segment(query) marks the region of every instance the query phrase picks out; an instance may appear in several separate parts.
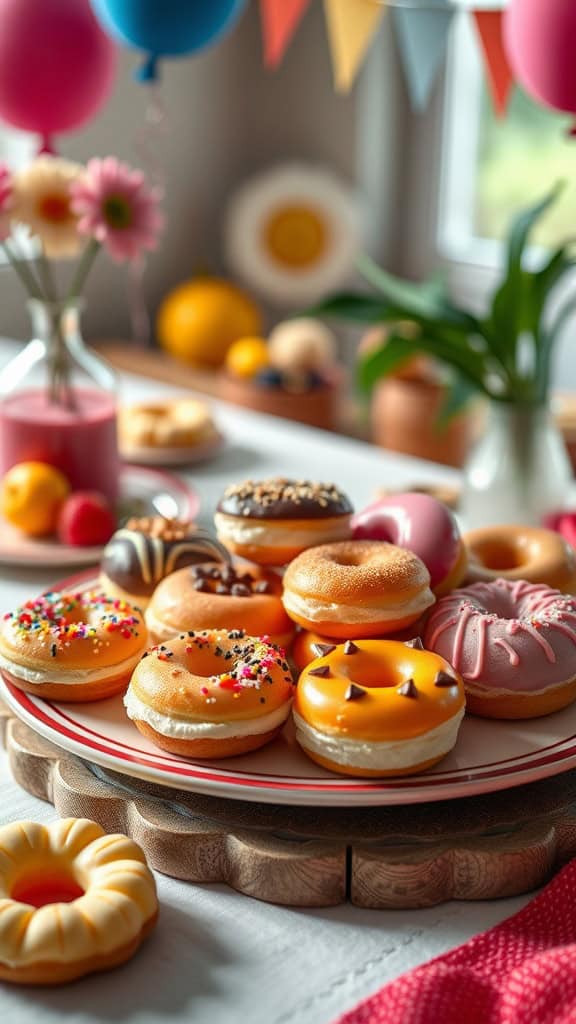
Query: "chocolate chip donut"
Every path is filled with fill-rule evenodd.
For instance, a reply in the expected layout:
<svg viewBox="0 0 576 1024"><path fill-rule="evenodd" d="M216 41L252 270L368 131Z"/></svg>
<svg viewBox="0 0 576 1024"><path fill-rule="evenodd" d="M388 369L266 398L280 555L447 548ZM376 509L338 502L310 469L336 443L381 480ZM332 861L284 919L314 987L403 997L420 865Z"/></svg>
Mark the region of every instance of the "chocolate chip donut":
<svg viewBox="0 0 576 1024"><path fill-rule="evenodd" d="M159 582L178 569L203 562L220 562L229 563L230 557L226 549L206 531L187 522L158 516L130 519L125 526L114 534L104 550L101 565L100 584L107 594L127 600L142 608L146 607L151 596Z"/></svg>
<svg viewBox="0 0 576 1024"><path fill-rule="evenodd" d="M248 481L228 487L217 508L215 523L218 537L231 552L263 565L282 566L306 549L321 544L344 540L350 538L350 521L353 508L348 498L333 484L277 478L258 482Z"/></svg>

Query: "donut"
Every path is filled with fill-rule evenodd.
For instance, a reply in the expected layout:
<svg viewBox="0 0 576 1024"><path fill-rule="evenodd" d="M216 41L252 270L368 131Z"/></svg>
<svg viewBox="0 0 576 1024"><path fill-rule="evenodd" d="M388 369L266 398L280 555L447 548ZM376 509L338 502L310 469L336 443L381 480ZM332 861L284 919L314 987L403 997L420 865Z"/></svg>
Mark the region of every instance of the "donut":
<svg viewBox="0 0 576 1024"><path fill-rule="evenodd" d="M127 600L144 609L158 583L173 572L186 566L209 561L219 561L230 564L230 556L226 549L206 531L184 521L155 516L140 518L131 518L122 529L115 532L104 550L100 567L100 585L105 593Z"/></svg>
<svg viewBox="0 0 576 1024"><path fill-rule="evenodd" d="M371 541L346 541L317 547L304 551L288 566L283 580L284 588L282 600L289 616L300 625L321 635L339 639L390 635L414 622L436 601L429 586L429 573L422 561L411 552L383 542Z"/></svg>
<svg viewBox="0 0 576 1024"><path fill-rule="evenodd" d="M352 535L354 539L369 539L389 542L399 547L409 549L424 562L430 574L430 587L436 595L447 593L463 581L467 564L467 555L454 515L447 507L430 495L422 493L400 493L374 502L352 518Z"/></svg>
<svg viewBox="0 0 576 1024"><path fill-rule="evenodd" d="M130 959L157 922L158 908L155 883L140 847L124 835L106 835L100 825L86 819L67 818L44 825L29 821L12 822L0 828L0 980L27 985L56 985L72 981L88 974L112 968Z"/></svg>
<svg viewBox="0 0 576 1024"><path fill-rule="evenodd" d="M119 444L123 454L127 457L137 454L141 449L152 448L195 448L213 444L220 439L209 408L204 402L193 398L183 398L145 404L135 404L121 409L118 418Z"/></svg>
<svg viewBox="0 0 576 1024"><path fill-rule="evenodd" d="M134 672L124 700L127 713L141 733L162 749L183 756L206 758L219 758L239 755L265 745L279 733L290 713L293 693L293 683L284 651L269 642L268 638L251 637L241 630L203 630L190 632L162 645L152 648L142 659Z"/></svg>
<svg viewBox="0 0 576 1024"><path fill-rule="evenodd" d="M311 759L332 771L349 775L378 777L411 774L422 771L436 763L454 747L465 706L463 682L445 659L424 650L420 641L406 643L386 640L358 640L339 645L306 667L298 679L294 707L297 742Z"/></svg>
<svg viewBox="0 0 576 1024"><path fill-rule="evenodd" d="M91 590L72 593L50 592L27 602L14 611L5 614L0 625L0 669L7 680L22 690L50 699L80 702L93 701L109 697L125 689L133 670L146 646L147 633L140 611L125 602Z"/></svg>
<svg viewBox="0 0 576 1024"><path fill-rule="evenodd" d="M312 661L333 650L337 644L344 641L345 637L328 637L309 630L298 629L295 636L290 653L290 658L299 673ZM424 616L422 621L418 621L402 630L395 631L391 634L387 634L386 639L406 642L418 639L424 628Z"/></svg>
<svg viewBox="0 0 576 1024"><path fill-rule="evenodd" d="M248 481L228 487L218 505L215 520L218 538L233 553L262 565L285 565L303 551L313 546L345 539L350 536L350 524L353 508L347 497L333 485L277 478L258 482Z"/></svg>
<svg viewBox="0 0 576 1024"><path fill-rule="evenodd" d="M269 635L275 643L288 647L295 628L283 609L281 598L282 583L279 576L256 568L226 567L205 564L179 570L164 579L155 590L145 614L147 626L153 642L162 642L188 630L217 629L242 629L252 635Z"/></svg>
<svg viewBox="0 0 576 1024"><path fill-rule="evenodd" d="M489 581L500 578L516 581L523 580L533 583L540 583L570 594L576 589L576 553L564 538L552 530L526 526L503 525L475 529L464 534L464 543L468 551L469 564L465 582Z"/></svg>
<svg viewBox="0 0 576 1024"><path fill-rule="evenodd" d="M498 579L487 583L477 583L454 591L440 600L430 616L424 638L425 646L447 659L462 676L466 690L468 711L485 717L510 719L539 717L563 708L576 699L576 600L543 584Z"/></svg>

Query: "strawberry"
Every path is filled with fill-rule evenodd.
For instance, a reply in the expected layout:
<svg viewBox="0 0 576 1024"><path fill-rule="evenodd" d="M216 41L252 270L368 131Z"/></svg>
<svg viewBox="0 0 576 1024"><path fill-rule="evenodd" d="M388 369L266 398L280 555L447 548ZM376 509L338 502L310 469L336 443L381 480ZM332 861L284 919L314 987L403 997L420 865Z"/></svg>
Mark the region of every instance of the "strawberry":
<svg viewBox="0 0 576 1024"><path fill-rule="evenodd" d="M59 515L57 532L60 541L64 544L75 546L93 546L105 544L116 530L116 519L113 511L107 499L98 492L80 491L71 494L64 502Z"/></svg>

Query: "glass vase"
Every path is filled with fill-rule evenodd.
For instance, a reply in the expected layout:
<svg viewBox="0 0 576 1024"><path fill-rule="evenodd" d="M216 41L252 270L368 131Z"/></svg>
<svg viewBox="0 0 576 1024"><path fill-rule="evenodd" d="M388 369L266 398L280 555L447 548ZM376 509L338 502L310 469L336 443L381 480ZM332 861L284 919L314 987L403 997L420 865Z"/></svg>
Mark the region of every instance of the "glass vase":
<svg viewBox="0 0 576 1024"><path fill-rule="evenodd" d="M512 524L540 525L547 515L565 506L572 477L572 470L563 438L553 419L548 405L528 405L494 402L489 407L482 437L473 449L465 465L461 510L465 528L473 528L487 525Z"/></svg>
<svg viewBox="0 0 576 1024"><path fill-rule="evenodd" d="M14 464L25 461L38 461L51 464L63 472L73 489L97 491L114 503L118 499L120 467L117 443L117 379L113 370L98 356L86 347L80 329L80 305L76 303L61 304L30 300L28 304L33 328L33 339L0 373L0 473L4 474Z"/></svg>

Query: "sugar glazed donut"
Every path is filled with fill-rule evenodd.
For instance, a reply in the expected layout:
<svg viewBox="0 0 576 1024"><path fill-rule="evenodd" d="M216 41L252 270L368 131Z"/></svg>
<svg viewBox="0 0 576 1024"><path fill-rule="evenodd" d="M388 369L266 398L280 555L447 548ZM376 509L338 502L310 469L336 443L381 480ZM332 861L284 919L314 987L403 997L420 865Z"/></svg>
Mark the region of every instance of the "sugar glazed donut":
<svg viewBox="0 0 576 1024"><path fill-rule="evenodd" d="M469 565L466 577L467 582L489 581L499 578L545 584L560 591L571 593L576 589L576 553L564 538L552 530L522 526L503 525L476 529L465 534L463 539L468 551Z"/></svg>
<svg viewBox="0 0 576 1024"><path fill-rule="evenodd" d="M158 583L173 572L189 565L213 561L230 564L230 556L226 549L206 531L187 522L157 516L130 519L125 526L114 534L104 550L101 563L100 585L105 593L127 600L144 609Z"/></svg>
<svg viewBox="0 0 576 1024"><path fill-rule="evenodd" d="M28 821L14 822L0 828L0 980L29 985L56 985L114 967L130 959L157 922L158 908L155 883L140 847L124 835L106 835L99 825L89 820L69 818L43 825Z"/></svg>
<svg viewBox="0 0 576 1024"><path fill-rule="evenodd" d="M425 646L446 658L463 677L466 690L468 711L485 717L510 719L539 717L563 708L576 699L576 600L542 584L500 579L487 583L478 583L455 591L440 600L429 619L424 640Z"/></svg>
<svg viewBox="0 0 576 1024"><path fill-rule="evenodd" d="M276 574L264 572L256 567L250 569L205 565L182 569L163 580L155 590L146 612L146 620L152 642L162 642L189 630L216 629L243 629L250 635L269 635L275 643L286 647L292 639L294 628L283 607L281 599L282 582Z"/></svg>
<svg viewBox="0 0 576 1024"><path fill-rule="evenodd" d="M271 644L267 638L249 637L242 630L229 631L206 630L187 634L153 649L138 664L124 699L127 713L141 733L161 748L180 755L205 758L218 758L238 755L259 748L274 738L282 728L290 712L293 693L293 683L284 651Z"/></svg>
<svg viewBox="0 0 576 1024"><path fill-rule="evenodd" d="M388 542L411 551L423 561L429 571L431 580L430 587L436 595L447 593L463 581L467 564L467 553L455 518L451 510L430 495L419 493L402 493L376 501L352 518L352 535L354 539L369 539Z"/></svg>
<svg viewBox="0 0 576 1024"><path fill-rule="evenodd" d="M409 643L381 640L359 640L336 646L312 663L302 672L297 685L294 708L297 741L309 757L330 770L349 775L378 777L411 774L422 771L436 763L454 747L464 713L465 701L462 681L445 659L423 650L420 640Z"/></svg>
<svg viewBox="0 0 576 1024"><path fill-rule="evenodd" d="M347 497L334 485L278 478L259 482L247 481L227 488L217 508L215 522L218 538L231 552L262 565L285 565L305 549L313 546L349 538L353 508Z"/></svg>
<svg viewBox="0 0 576 1024"><path fill-rule="evenodd" d="M429 587L430 576L422 561L410 552L383 542L369 541L349 541L313 548L299 555L288 567L284 576L283 603L290 617L305 628L327 637L346 638L383 636L397 631L416 621L436 600Z"/></svg>
<svg viewBox="0 0 576 1024"><path fill-rule="evenodd" d="M23 690L48 699L71 701L93 701L109 697L125 689L147 643L147 631L139 611L125 602L91 591L74 593L51 592L30 601L4 616L0 628L0 669L7 680Z"/></svg>

